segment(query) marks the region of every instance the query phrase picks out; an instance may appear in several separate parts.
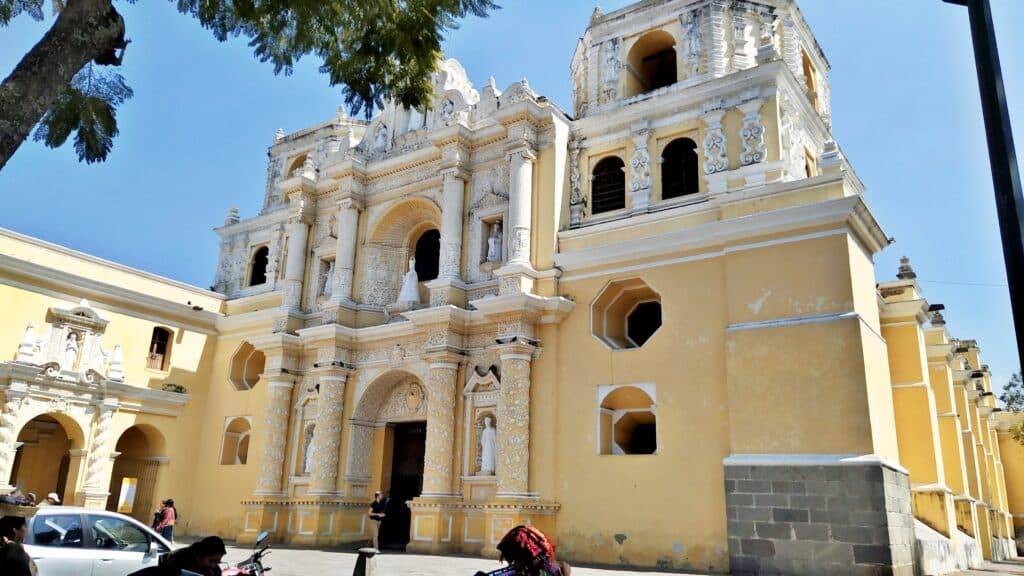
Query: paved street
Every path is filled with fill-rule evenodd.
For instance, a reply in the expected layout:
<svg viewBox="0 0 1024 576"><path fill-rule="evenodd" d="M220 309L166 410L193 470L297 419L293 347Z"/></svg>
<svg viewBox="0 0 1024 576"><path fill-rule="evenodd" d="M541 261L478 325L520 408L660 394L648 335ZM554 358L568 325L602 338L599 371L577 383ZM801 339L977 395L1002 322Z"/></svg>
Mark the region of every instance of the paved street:
<svg viewBox="0 0 1024 576"><path fill-rule="evenodd" d="M497 562L489 559L395 553L385 553L378 557L376 576L471 576L478 570L492 570L498 567ZM357 555L351 552L297 549L273 549L267 560L267 565L273 568L271 576L347 576L352 573ZM667 576L671 574L678 576L684 573L601 569L574 567L572 576ZM1024 575L1024 561L1009 563L990 564L980 569L956 574L965 576ZM234 563L246 557L249 552L246 548L229 547L226 561Z"/></svg>

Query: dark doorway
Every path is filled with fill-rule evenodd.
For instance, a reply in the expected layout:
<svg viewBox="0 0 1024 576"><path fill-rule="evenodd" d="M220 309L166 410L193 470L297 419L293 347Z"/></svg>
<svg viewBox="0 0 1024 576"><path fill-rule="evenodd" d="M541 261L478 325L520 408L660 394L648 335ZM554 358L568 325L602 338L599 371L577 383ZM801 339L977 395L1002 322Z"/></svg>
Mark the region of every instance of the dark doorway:
<svg viewBox="0 0 1024 576"><path fill-rule="evenodd" d="M420 495L422 490L426 431L426 424L422 422L396 424L393 429L393 444L387 518L381 527L380 544L382 548L404 549L409 542L411 515L406 502Z"/></svg>

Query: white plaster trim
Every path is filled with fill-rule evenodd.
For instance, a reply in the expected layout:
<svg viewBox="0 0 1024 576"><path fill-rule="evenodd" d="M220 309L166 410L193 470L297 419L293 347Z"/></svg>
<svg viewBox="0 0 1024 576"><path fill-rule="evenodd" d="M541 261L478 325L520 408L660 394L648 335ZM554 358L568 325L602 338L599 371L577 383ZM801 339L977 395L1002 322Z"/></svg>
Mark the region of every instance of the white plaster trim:
<svg viewBox="0 0 1024 576"><path fill-rule="evenodd" d="M836 321L849 319L860 318L859 313L852 311L847 312L805 316L798 316L767 320L744 322L730 324L727 328L728 332L768 328L815 323Z"/></svg>
<svg viewBox="0 0 1024 576"><path fill-rule="evenodd" d="M71 257L114 269L177 288L188 291L200 296L222 300L226 299L224 295L214 292L176 280L107 260L63 246L19 233L9 229L0 227L0 236L5 236L13 240L38 247Z"/></svg>
<svg viewBox="0 0 1024 576"><path fill-rule="evenodd" d="M733 454L723 459L723 466L870 466L879 465L909 475L909 471L900 465L875 454L860 455L850 454Z"/></svg>
<svg viewBox="0 0 1024 576"><path fill-rule="evenodd" d="M421 516L415 516L413 524L413 540L421 542L430 542L432 538L422 536L420 532L420 521L425 517Z"/></svg>
<svg viewBox="0 0 1024 576"><path fill-rule="evenodd" d="M0 283L27 291L49 296L70 302L77 302L86 296L92 307L164 325L171 325L202 334L216 334L215 323L220 313L208 311L195 311L187 306L71 274L19 260L0 254ZM23 276L41 282L38 284L19 281L3 276L4 273ZM43 288L40 284L54 284L64 291Z"/></svg>
<svg viewBox="0 0 1024 576"><path fill-rule="evenodd" d="M912 492L923 493L938 493L953 494L953 492L947 485L940 483L930 483L926 484L912 484L911 489Z"/></svg>
<svg viewBox="0 0 1024 576"><path fill-rule="evenodd" d="M923 388L927 389L928 385L923 382L914 382L910 383L905 383L893 384L890 386L894 389L907 388Z"/></svg>

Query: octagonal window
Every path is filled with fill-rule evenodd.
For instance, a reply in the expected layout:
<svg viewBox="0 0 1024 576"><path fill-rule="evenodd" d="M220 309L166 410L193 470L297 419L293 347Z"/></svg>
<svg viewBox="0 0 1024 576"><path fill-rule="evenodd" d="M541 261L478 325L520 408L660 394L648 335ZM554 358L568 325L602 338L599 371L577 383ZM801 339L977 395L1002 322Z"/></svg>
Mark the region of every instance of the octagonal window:
<svg viewBox="0 0 1024 576"><path fill-rule="evenodd" d="M233 386L238 390L250 390L256 385L265 369L265 357L263 353L255 348L248 342L243 342L232 356L229 371L229 378Z"/></svg>
<svg viewBox="0 0 1024 576"><path fill-rule="evenodd" d="M654 335L662 324L661 296L640 278L625 280L620 280L609 283L593 302L591 309L592 333L608 346L617 350L643 347Z"/></svg>

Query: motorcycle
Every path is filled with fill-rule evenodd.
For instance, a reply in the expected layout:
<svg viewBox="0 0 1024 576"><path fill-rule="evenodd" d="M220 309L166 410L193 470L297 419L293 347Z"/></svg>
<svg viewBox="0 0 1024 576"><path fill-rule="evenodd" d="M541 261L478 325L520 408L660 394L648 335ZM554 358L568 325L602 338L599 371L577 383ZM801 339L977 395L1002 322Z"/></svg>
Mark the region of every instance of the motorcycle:
<svg viewBox="0 0 1024 576"><path fill-rule="evenodd" d="M253 549L253 553L246 559L236 565L222 569L221 576L262 576L272 568L263 566L263 558L269 554L268 550L270 533L266 531L262 531L258 536Z"/></svg>

